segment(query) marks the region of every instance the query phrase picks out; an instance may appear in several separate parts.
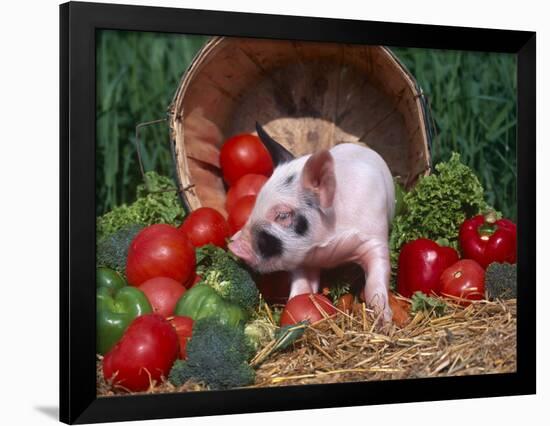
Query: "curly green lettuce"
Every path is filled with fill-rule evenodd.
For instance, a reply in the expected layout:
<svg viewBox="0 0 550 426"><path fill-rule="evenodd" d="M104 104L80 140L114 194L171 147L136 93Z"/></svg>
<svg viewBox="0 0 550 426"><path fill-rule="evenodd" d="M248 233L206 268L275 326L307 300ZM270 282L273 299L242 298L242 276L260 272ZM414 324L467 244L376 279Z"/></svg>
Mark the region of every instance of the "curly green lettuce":
<svg viewBox="0 0 550 426"><path fill-rule="evenodd" d="M139 224L145 226L157 223L162 223L174 225L179 225L183 220L185 213L180 202L176 186L171 179L160 175L154 172L146 172L146 179L147 185L144 184L138 185L136 193L137 197L136 201L129 205L124 204L97 218L96 225L97 237L100 239L112 234L130 224Z"/></svg>

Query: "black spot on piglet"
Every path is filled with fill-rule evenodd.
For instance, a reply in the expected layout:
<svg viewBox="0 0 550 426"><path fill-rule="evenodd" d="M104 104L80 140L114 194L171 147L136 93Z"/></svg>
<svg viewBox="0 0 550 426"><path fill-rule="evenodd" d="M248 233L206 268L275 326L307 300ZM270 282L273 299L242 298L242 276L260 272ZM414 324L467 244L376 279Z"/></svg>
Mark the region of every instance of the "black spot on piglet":
<svg viewBox="0 0 550 426"><path fill-rule="evenodd" d="M281 255L283 251L282 241L278 238L264 230L259 230L256 235L256 241L258 250L261 256L265 259Z"/></svg>
<svg viewBox="0 0 550 426"><path fill-rule="evenodd" d="M294 230L297 235L304 236L308 231L309 227L309 223L307 219L307 218L300 214L298 214L294 222Z"/></svg>

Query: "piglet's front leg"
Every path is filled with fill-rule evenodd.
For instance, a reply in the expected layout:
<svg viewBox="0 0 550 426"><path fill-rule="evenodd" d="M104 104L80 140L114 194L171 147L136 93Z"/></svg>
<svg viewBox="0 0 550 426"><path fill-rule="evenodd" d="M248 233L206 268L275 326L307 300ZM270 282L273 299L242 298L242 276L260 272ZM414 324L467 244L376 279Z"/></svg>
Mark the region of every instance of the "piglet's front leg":
<svg viewBox="0 0 550 426"><path fill-rule="evenodd" d="M301 294L317 293L319 288L320 274L320 269L310 268L301 268L295 270L291 272L291 288L289 296L289 299Z"/></svg>
<svg viewBox="0 0 550 426"><path fill-rule="evenodd" d="M391 269L388 246L386 242L371 240L367 244L359 262L366 274L366 282L364 290L365 303L375 311L375 315L380 316L381 323L386 324L391 322L393 314L389 305L388 294Z"/></svg>

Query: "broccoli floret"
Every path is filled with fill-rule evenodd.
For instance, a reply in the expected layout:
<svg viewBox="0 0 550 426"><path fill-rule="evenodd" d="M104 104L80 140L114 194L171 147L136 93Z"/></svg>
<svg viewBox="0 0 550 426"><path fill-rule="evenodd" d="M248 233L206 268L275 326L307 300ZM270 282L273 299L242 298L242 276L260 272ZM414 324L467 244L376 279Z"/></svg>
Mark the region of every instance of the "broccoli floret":
<svg viewBox="0 0 550 426"><path fill-rule="evenodd" d="M269 321L264 318L258 318L251 321L246 324L244 330L247 342L254 352L256 352L261 348L271 341L274 337L275 331L278 328Z"/></svg>
<svg viewBox="0 0 550 426"><path fill-rule="evenodd" d="M501 263L493 262L487 268L485 276L485 286L490 300L498 298L503 299L517 298L517 269L515 264Z"/></svg>
<svg viewBox="0 0 550 426"><path fill-rule="evenodd" d="M197 252L198 261L197 274L202 276L202 281L216 290L223 298L248 310L254 309L259 304L259 292L249 272L234 259L231 254L215 246L210 245L199 250Z"/></svg>
<svg viewBox="0 0 550 426"><path fill-rule="evenodd" d="M187 354L187 360L179 360L174 363L169 375L169 379L175 386L180 386L190 379L206 384L211 389L225 389L253 384L255 377L255 371L248 365L248 360L252 356L252 352L248 344L242 327L235 327L221 323L214 318L205 318L196 321L193 328L193 335L186 348Z"/></svg>
<svg viewBox="0 0 550 426"><path fill-rule="evenodd" d="M97 249L97 262L98 266L105 266L124 274L125 272L128 250L131 242L134 238L145 226L138 224L129 224L113 234L106 236L98 242Z"/></svg>

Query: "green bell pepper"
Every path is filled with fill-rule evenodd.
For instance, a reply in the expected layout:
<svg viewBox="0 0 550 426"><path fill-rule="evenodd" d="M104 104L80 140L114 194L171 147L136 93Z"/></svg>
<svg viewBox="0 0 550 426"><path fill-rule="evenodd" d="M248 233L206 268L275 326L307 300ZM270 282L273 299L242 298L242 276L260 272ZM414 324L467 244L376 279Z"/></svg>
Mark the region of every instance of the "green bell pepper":
<svg viewBox="0 0 550 426"><path fill-rule="evenodd" d="M152 308L145 294L140 290L134 287L128 286L118 287L120 283L115 285L109 281L105 286L99 285L99 279L96 294L96 304L97 320L96 324L97 332L96 349L98 353L103 354L107 353L120 339L131 322L137 317L144 314L152 312Z"/></svg>
<svg viewBox="0 0 550 426"><path fill-rule="evenodd" d="M105 287L113 290L114 291L120 290L122 287L126 286L126 282L122 276L116 271L112 269L105 267L98 267L96 273L96 287L98 288Z"/></svg>
<svg viewBox="0 0 550 426"><path fill-rule="evenodd" d="M213 288L204 283L200 283L187 290L177 303L174 314L178 316L185 316L190 317L195 321L203 318L212 317L216 317L220 322L233 326L237 326L245 323L248 319L248 315L245 309L236 304L227 301L220 296Z"/></svg>

